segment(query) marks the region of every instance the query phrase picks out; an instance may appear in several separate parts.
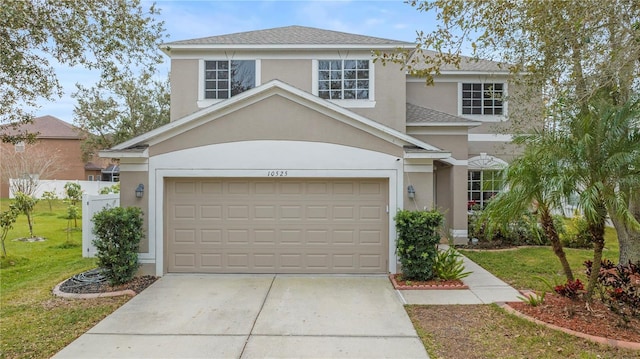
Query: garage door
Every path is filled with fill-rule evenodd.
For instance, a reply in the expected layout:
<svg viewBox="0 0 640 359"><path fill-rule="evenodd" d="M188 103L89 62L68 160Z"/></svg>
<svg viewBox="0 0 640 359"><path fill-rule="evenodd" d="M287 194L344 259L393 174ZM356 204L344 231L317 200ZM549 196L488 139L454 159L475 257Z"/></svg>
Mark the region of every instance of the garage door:
<svg viewBox="0 0 640 359"><path fill-rule="evenodd" d="M387 211L388 181L384 179L232 179L173 178L165 181L165 259L167 272L245 273L388 273L388 216Z"/></svg>

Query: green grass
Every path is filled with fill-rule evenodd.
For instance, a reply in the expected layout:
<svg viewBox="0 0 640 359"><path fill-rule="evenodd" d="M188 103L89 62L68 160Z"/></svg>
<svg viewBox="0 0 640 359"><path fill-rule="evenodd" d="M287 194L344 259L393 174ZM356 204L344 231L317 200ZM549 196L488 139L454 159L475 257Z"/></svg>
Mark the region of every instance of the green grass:
<svg viewBox="0 0 640 359"><path fill-rule="evenodd" d="M42 242L20 242L12 239L30 236L25 215L20 215L6 241L7 257L0 259L0 358L48 358L125 302L127 298L88 300L69 300L54 297L51 293L53 287L74 274L95 267L95 259L82 258L81 231L79 227L67 231L66 205L56 200L50 213L47 201L40 201L36 206L33 220L34 236L47 238ZM0 199L0 210L7 210L9 201L7 199ZM77 225L81 228L81 219Z"/></svg>
<svg viewBox="0 0 640 359"><path fill-rule="evenodd" d="M637 358L639 352L600 345L547 327L541 326L506 312L494 304L485 305L433 306L411 305L405 307L428 353L431 358L583 358Z"/></svg>
<svg viewBox="0 0 640 359"><path fill-rule="evenodd" d="M560 263L550 247L527 247L510 250L490 251L470 251L466 250L460 251L467 257L517 289L549 290L543 281L535 278L536 276L544 278L552 284L566 282ZM593 258L593 250L587 249L564 249L575 276L584 282L586 279L584 261ZM615 229L607 227L605 234L605 248L603 252L603 257L618 262L619 250Z"/></svg>

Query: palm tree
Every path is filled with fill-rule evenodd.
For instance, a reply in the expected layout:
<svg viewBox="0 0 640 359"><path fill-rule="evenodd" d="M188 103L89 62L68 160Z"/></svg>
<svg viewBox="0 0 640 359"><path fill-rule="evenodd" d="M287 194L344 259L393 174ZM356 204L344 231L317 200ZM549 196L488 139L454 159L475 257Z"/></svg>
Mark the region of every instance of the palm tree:
<svg viewBox="0 0 640 359"><path fill-rule="evenodd" d="M568 282L574 280L573 272L567 259L555 225L553 219L552 210L560 208L563 195L562 183L558 179L561 168L553 151L554 142L551 134L540 131L528 136L519 136L514 142L525 145L524 153L513 161L503 172L506 190L495 196L485 209L484 213L492 224L506 226L526 211L534 207L538 220L551 244L554 253L558 258Z"/></svg>
<svg viewBox="0 0 640 359"><path fill-rule="evenodd" d="M640 173L631 170L638 160L640 144L640 133L631 126L635 115L633 109L637 109L638 102L628 102L621 106L617 106L606 100L609 96L596 94L576 115L568 117L563 123L556 140L554 153L560 156L563 165L560 178L567 195L571 191L577 191L579 195L578 206L583 211L594 246L593 263L587 289L587 300L591 301L599 273L604 243L604 230L608 214L633 228L639 228L640 224L633 216L626 205L629 199L628 191L621 191L621 186L637 188L640 181Z"/></svg>

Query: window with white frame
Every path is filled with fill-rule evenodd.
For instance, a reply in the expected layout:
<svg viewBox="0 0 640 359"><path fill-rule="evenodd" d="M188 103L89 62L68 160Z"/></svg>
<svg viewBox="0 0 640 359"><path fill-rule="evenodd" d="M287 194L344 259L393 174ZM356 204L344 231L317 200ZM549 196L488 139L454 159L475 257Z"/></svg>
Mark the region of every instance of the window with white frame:
<svg viewBox="0 0 640 359"><path fill-rule="evenodd" d="M503 101L505 89L505 83L462 83L462 115L504 115L504 105Z"/></svg>
<svg viewBox="0 0 640 359"><path fill-rule="evenodd" d="M25 152L25 142L23 141L19 141L21 142L17 142L14 146L16 154L17 153L21 153Z"/></svg>
<svg viewBox="0 0 640 359"><path fill-rule="evenodd" d="M204 61L204 99L227 99L238 94L255 87L256 79L256 65L254 60L214 60L210 61Z"/></svg>
<svg viewBox="0 0 640 359"><path fill-rule="evenodd" d="M370 77L369 60L318 60L318 96L324 99L335 100L368 100L370 97Z"/></svg>
<svg viewBox="0 0 640 359"><path fill-rule="evenodd" d="M493 156L488 156L485 152L468 160L468 210L476 207L483 208L487 205L488 201L504 189L504 185L501 170L508 165L506 162Z"/></svg>

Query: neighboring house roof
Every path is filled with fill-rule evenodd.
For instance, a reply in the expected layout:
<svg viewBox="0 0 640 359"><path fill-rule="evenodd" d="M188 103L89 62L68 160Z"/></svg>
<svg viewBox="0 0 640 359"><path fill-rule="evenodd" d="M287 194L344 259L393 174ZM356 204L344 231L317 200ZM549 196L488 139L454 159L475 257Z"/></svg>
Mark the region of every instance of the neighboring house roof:
<svg viewBox="0 0 640 359"><path fill-rule="evenodd" d="M280 46L293 47L310 47L314 48L323 47L338 48L342 45L367 49L380 48L393 48L405 46L414 46L413 43L381 38L302 26L287 26L276 28L236 33L178 41L162 44L161 48L169 47L174 48L201 48L222 47L226 48L243 47L252 48Z"/></svg>
<svg viewBox="0 0 640 359"><path fill-rule="evenodd" d="M444 125L453 126L464 126L473 127L482 124L480 122L442 112L408 103L406 105L406 121L407 125L422 126L433 126L435 125L440 126Z"/></svg>
<svg viewBox="0 0 640 359"><path fill-rule="evenodd" d="M304 101L308 107L330 112L332 117L379 137L402 146L418 147L437 158L448 158L451 153L433 146L406 134L386 126L325 100L278 80L272 80L265 84L239 94L229 99L215 104L139 136L115 146L110 150L100 152L100 157L143 157L148 156L148 151L143 146L158 143L178 134L188 131L216 118L208 115L220 114L220 116L257 101L262 98L267 98L275 93L287 97L293 97L297 102ZM130 150L137 147L135 151Z"/></svg>
<svg viewBox="0 0 640 359"><path fill-rule="evenodd" d="M459 63L460 69L453 65L446 64L440 67L440 72L444 74L449 73L480 72L504 73L505 74L509 73L508 64L494 61L466 56L461 56L460 65ZM422 50L423 55L432 57L436 55L437 51L427 50ZM426 69L427 65L419 64L414 66L415 70ZM418 52L414 52L413 57L421 56Z"/></svg>
<svg viewBox="0 0 640 359"><path fill-rule="evenodd" d="M37 133L37 139L81 139L80 133L78 129L72 125L53 116L48 115L34 118L32 122L27 124L23 124L14 129L11 125L6 125L1 131L6 134L11 135L16 135L23 132L32 133Z"/></svg>
<svg viewBox="0 0 640 359"><path fill-rule="evenodd" d="M87 162L84 167L86 169L84 170L95 171L102 170L103 168L96 164L92 162Z"/></svg>

